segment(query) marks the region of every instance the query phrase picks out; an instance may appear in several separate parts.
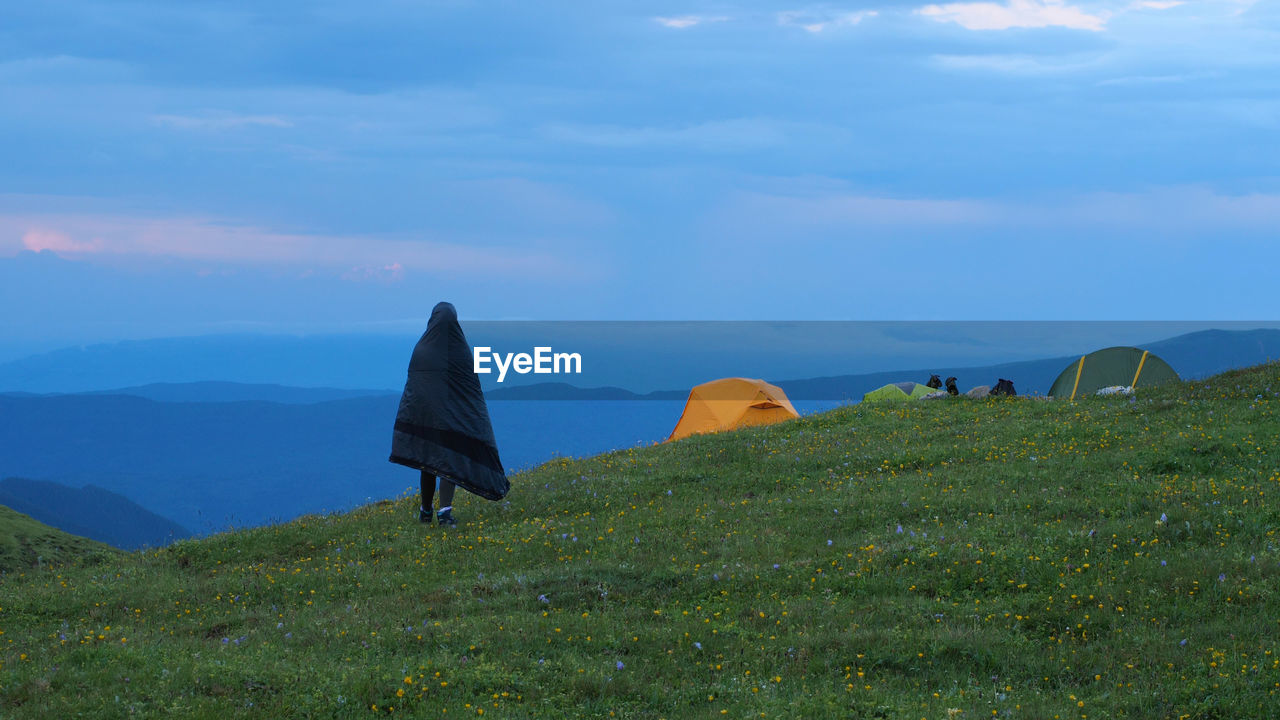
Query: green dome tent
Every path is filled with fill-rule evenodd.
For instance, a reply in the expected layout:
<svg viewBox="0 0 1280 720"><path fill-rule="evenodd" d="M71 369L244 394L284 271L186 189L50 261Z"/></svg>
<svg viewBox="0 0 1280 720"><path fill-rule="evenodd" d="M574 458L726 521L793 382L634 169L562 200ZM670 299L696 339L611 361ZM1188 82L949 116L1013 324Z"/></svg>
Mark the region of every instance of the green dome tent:
<svg viewBox="0 0 1280 720"><path fill-rule="evenodd" d="M1077 397L1092 394L1105 387L1118 386L1147 387L1180 380L1176 372L1166 362L1155 355L1138 348L1118 346L1099 350L1084 356L1068 365L1056 379L1049 392L1050 397L1067 397L1073 400Z"/></svg>
<svg viewBox="0 0 1280 720"><path fill-rule="evenodd" d="M913 382L901 382L889 384L864 394L862 401L876 403L883 402L902 401L917 399L935 391L932 387Z"/></svg>

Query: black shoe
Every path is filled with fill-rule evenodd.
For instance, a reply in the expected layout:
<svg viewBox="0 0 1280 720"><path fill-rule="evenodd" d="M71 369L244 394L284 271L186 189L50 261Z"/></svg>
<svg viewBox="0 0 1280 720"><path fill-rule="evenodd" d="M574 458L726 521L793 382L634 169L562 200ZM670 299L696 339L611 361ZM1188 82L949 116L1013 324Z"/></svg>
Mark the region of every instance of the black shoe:
<svg viewBox="0 0 1280 720"><path fill-rule="evenodd" d="M456 526L458 521L453 517L450 509L442 511L437 514L437 521L440 526Z"/></svg>
<svg viewBox="0 0 1280 720"><path fill-rule="evenodd" d="M432 520L432 515L431 511L421 508L420 507L419 518L420 523L430 524Z"/></svg>

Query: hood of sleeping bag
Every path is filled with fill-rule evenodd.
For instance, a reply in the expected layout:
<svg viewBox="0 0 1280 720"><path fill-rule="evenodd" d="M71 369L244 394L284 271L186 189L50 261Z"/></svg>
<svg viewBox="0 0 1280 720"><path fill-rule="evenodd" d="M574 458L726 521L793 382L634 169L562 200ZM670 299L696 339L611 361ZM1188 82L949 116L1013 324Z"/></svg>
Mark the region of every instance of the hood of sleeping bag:
<svg viewBox="0 0 1280 720"><path fill-rule="evenodd" d="M490 500L500 500L509 492L509 483L499 457L490 419L479 381L475 374L471 349L458 322L454 306L443 301L434 308L425 332L415 346L409 363L407 379L394 426L390 461L440 476L473 493Z"/></svg>

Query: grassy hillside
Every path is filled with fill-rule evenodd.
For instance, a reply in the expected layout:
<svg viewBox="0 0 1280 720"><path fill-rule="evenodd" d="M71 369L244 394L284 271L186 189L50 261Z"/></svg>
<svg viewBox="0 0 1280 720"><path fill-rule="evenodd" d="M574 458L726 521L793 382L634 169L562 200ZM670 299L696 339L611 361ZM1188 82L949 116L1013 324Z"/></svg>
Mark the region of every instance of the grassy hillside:
<svg viewBox="0 0 1280 720"><path fill-rule="evenodd" d="M0 572L10 573L55 565L62 565L88 557L96 560L113 556L113 549L96 541L70 534L44 524L4 505L0 505ZM3 615L0 615L0 629L3 629Z"/></svg>
<svg viewBox="0 0 1280 720"><path fill-rule="evenodd" d="M0 714L17 716L362 717L378 714L461 717L1270 718L1280 706L1280 465L1280 364L1128 397L1092 398L1076 404L1015 399L934 401L894 407L852 407L782 425L586 459L558 461L514 478L508 503L461 499L456 529L419 526L412 497L334 515L188 542L101 565L7 576L0 583Z"/></svg>

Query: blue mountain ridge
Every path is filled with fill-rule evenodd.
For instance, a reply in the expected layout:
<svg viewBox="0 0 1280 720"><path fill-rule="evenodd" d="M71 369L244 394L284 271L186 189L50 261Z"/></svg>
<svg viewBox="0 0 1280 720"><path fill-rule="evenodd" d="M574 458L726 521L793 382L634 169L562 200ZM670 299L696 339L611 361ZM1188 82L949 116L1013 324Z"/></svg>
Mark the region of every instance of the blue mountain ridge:
<svg viewBox="0 0 1280 720"><path fill-rule="evenodd" d="M1011 379L1021 393L1045 394L1063 369L1080 357L1074 355L1051 358L981 366L946 366L786 380L766 379L782 388L791 400L859 401L866 392L890 383L907 380L924 383L932 373L942 377L955 376L962 391L977 385L994 385L999 378ZM1201 378L1228 370L1280 358L1280 330L1258 329L1245 331L1205 330L1141 346L1167 361L1183 379ZM492 390L485 395L492 400L578 400L601 399L665 400L686 398L688 390L675 389L641 394L618 388L580 388L564 383L540 383Z"/></svg>
<svg viewBox="0 0 1280 720"><path fill-rule="evenodd" d="M24 478L6 478L0 481L0 504L27 515L47 525L125 550L163 546L175 540L191 536L192 532L172 521L151 512L124 496L93 485L76 488L54 482L31 480Z"/></svg>

